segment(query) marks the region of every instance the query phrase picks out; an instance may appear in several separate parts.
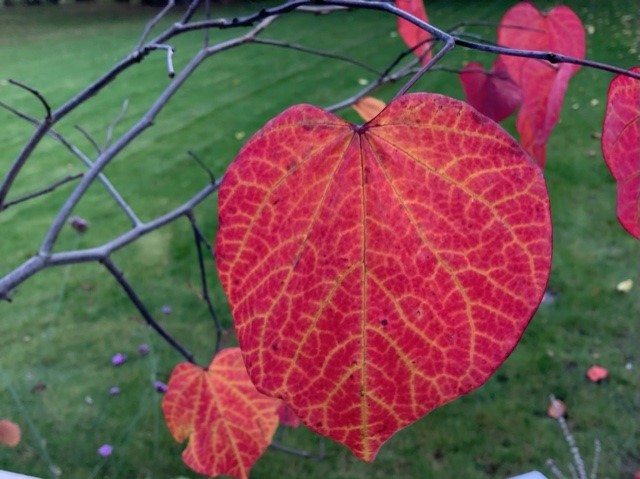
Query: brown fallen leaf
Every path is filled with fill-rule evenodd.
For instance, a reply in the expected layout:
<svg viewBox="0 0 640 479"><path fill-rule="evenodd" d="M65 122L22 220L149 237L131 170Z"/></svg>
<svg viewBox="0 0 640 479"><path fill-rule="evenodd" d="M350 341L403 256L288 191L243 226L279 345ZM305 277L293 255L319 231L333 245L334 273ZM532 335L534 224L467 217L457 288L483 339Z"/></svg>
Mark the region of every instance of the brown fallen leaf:
<svg viewBox="0 0 640 479"><path fill-rule="evenodd" d="M553 398L551 401L547 410L547 415L554 419L558 419L564 415L566 411L566 405L560 400Z"/></svg>

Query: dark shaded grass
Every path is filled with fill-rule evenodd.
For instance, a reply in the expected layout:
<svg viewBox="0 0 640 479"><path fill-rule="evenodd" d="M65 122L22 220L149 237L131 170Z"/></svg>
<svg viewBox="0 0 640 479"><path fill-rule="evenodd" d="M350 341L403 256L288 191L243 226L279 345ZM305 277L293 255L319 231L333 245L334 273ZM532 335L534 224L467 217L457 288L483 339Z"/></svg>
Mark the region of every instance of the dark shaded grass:
<svg viewBox="0 0 640 479"><path fill-rule="evenodd" d="M503 477L542 466L548 456L565 465L570 456L556 424L545 416L548 394L554 393L568 404L570 424L589 458L595 437L603 442L602 477L629 477L640 465L638 345L640 247L618 227L615 217L615 185L601 159L598 141L591 137L601 126L609 74L582 70L571 83L562 119L550 141L547 174L555 225L555 252L550 288L557 294L556 302L540 309L512 356L483 388L438 410L392 438L372 466L358 462L342 447L329 443L326 461L310 461L271 451L256 464L254 477ZM181 447L171 440L162 419L153 380L165 380L180 357L147 328L117 285L100 265L84 265L46 270L19 288L13 304L0 303L0 417L11 417L23 427L24 441L15 449L0 449L0 468L47 477L47 465L38 440L65 477L162 477L193 476L180 462ZM186 154L194 150L219 176L245 140L268 119L294 103L329 104L358 90L358 79L374 79L371 74L337 62L264 46L247 46L212 58L195 74L161 114L154 127L139 138L106 170L109 176L145 220L174 207L207 181L206 175ZM156 11L136 7L99 4L0 10L0 78L12 77L38 88L55 107L124 56L138 39L144 20ZM116 254L114 259L163 325L204 364L211 358L214 327L198 297L198 272L191 231L186 220L180 220ZM403 47L393 33L394 20L370 11L328 18L294 15L275 24L269 36L354 55L382 68ZM106 130L126 98L130 106L114 134L125 132L167 84L163 55L157 52L59 125L58 129L90 154L91 146L72 126L81 125L103 144ZM578 14L596 30L588 39L592 58L629 67L640 62L631 49L638 44L634 1L611 4L574 2ZM71 189L66 187L55 193L0 214L0 272L4 273L35 251L53 216ZM127 223L100 187L94 187L75 212L91 222L91 230L80 238L69 228L61 237L59 249L93 246L127 228ZM46 139L16 182L15 195L40 187L49 180L82 170L75 159L54 142ZM498 20L510 2L459 2L429 2L431 20L446 27L461 18ZM0 170L4 170L31 132L29 126L0 111ZM0 99L40 117L43 110L34 98L12 86L0 86ZM462 92L452 73L434 72L419 87L460 97ZM200 46L200 36L194 35L175 40L177 69ZM284 431L285 444L313 450L319 441L310 431ZM217 207L213 198L196 211L207 236L214 237ZM601 385L589 384L583 374L594 361L608 367L612 377ZM465 59L491 57L456 50L444 63L458 68ZM231 325L223 294L216 284L213 294L224 324ZM637 286L627 295L615 292L615 284L630 277ZM103 442L116 446L112 458L102 461L96 451ZM115 352L128 353L129 361L117 369L109 361ZM139 343L151 343L152 354L140 358L136 352ZM398 87L392 85L377 96L389 100ZM122 388L121 396L110 397L107 390L114 384ZM170 316L159 312L165 303L173 307ZM235 32L225 31L214 38L227 38ZM33 421L35 434L28 428L27 417Z"/></svg>

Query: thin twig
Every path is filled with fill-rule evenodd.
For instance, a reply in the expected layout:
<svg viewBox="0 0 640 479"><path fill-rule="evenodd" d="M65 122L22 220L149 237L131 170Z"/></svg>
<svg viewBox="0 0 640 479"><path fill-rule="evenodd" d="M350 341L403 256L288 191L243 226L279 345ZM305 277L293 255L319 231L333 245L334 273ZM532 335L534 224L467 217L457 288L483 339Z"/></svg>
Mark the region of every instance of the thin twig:
<svg viewBox="0 0 640 479"><path fill-rule="evenodd" d="M308 53L322 57L338 60L352 64L370 72L378 76L382 76L383 73L365 63L347 56L308 47L305 46L277 40L260 38L253 38L252 43L267 45L296 50L301 52Z"/></svg>
<svg viewBox="0 0 640 479"><path fill-rule="evenodd" d="M455 42L452 40L446 42L440 50L422 67L420 69L400 90L396 95L395 98L398 98L403 95L434 65L450 50L455 47Z"/></svg>
<svg viewBox="0 0 640 479"><path fill-rule="evenodd" d="M96 151L98 155L102 152L102 148L99 146L97 142L89 132L79 125L74 125L74 128L82 134L85 138L93 147Z"/></svg>
<svg viewBox="0 0 640 479"><path fill-rule="evenodd" d="M599 464L600 459L601 455L601 444L599 440L595 438L594 443L594 451L592 465L590 475L590 479L597 479Z"/></svg>
<svg viewBox="0 0 640 479"><path fill-rule="evenodd" d="M54 191L59 187L65 184L80 178L83 176L83 173L79 173L74 175L70 175L62 179L55 182L48 186L36 191L22 196L14 200L6 202L5 204L0 207L0 211L2 211L18 204Z"/></svg>
<svg viewBox="0 0 640 479"><path fill-rule="evenodd" d="M169 11L174 8L175 4L175 0L169 0L164 8L153 18L147 23L139 40L135 47L135 50L139 50L145 42L150 32L161 19L168 14Z"/></svg>
<svg viewBox="0 0 640 479"><path fill-rule="evenodd" d="M114 130L117 125L122 119L126 113L129 105L129 99L126 97L118 113L111 123L108 126L105 138L104 147L99 149L99 153L106 148L111 142Z"/></svg>
<svg viewBox="0 0 640 479"><path fill-rule="evenodd" d="M202 296L207 305L210 316L214 323L216 335L215 347L214 352L214 356L219 352L221 345L222 337L224 329L216 313L210 297L204 261L201 244L203 241L208 244L201 231L196 221L194 213L190 210L186 214L193 230L196 247L199 271L202 290Z"/></svg>
<svg viewBox="0 0 640 479"><path fill-rule="evenodd" d="M207 174L211 183L215 183L215 177L212 171L193 151L189 150L187 153Z"/></svg>
<svg viewBox="0 0 640 479"><path fill-rule="evenodd" d="M547 459L546 463L547 467L551 470L551 472L555 477L557 479L566 479L566 477L557 466L554 460L550 459Z"/></svg>
<svg viewBox="0 0 640 479"><path fill-rule="evenodd" d="M132 224L132 226L140 225L141 221L104 174L100 173L97 178L103 185L109 194L123 211ZM93 168L93 163L79 148L72 144L63 136L58 133L55 130L51 129L45 133L49 136L55 139L65 146L68 150L78 158L89 168ZM0 106L13 114L39 128L40 122L34 118L0 101Z"/></svg>
<svg viewBox="0 0 640 479"><path fill-rule="evenodd" d="M173 78L175 76L175 72L173 64L173 54L175 50L172 46L164 44L151 44L147 47L158 50L165 50L167 55L167 71L169 78Z"/></svg>
<svg viewBox="0 0 640 479"><path fill-rule="evenodd" d="M315 453L308 451L295 448L288 447L278 443L272 442L269 447L271 449L283 452L300 457L313 460L319 461L325 459L324 447L324 443L321 441L321 450L319 453Z"/></svg>
<svg viewBox="0 0 640 479"><path fill-rule="evenodd" d="M122 271L118 269L111 259L108 256L100 261L107 269L117 281L148 324L168 343L177 351L189 362L193 364L197 364L194 359L193 354L189 352L169 334L163 328L153 317L146 306L129 283L126 280Z"/></svg>
<svg viewBox="0 0 640 479"><path fill-rule="evenodd" d="M17 86L27 91L35 96L42 104L45 109L46 113L45 118L46 120L50 120L52 116L51 114L51 110L50 106L46 100L39 91L25 84L15 80L9 78L8 82L13 85Z"/></svg>
<svg viewBox="0 0 640 479"><path fill-rule="evenodd" d="M188 211L194 208L217 190L222 179L207 185L187 201L169 212L147 223L140 224L123 234L100 246L88 249L60 252L47 255L38 254L23 262L19 267L0 279L0 300L9 300L13 289L40 271L49 267L62 265L83 263L103 260L116 251L134 242L140 238L156 230L182 216Z"/></svg>

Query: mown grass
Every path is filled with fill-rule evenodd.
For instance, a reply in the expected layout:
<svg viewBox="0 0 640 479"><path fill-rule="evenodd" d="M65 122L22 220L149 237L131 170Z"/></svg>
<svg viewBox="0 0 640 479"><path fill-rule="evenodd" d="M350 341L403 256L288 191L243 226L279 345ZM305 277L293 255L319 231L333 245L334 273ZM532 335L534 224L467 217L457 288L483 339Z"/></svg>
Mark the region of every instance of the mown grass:
<svg viewBox="0 0 640 479"><path fill-rule="evenodd" d="M602 442L601 477L630 477L640 466L639 275L640 245L623 232L615 218L615 185L602 162L597 139L610 75L584 69L572 81L561 120L550 141L547 174L555 227L554 263L550 286L557 299L539 310L514 353L484 387L442 408L393 437L372 465L360 463L344 448L328 443L326 460L317 462L271 450L257 463L252 477L442 477L449 478L502 477L543 466L549 456L567 464L570 455L556 424L544 415L550 392L566 402L575 437L589 458L596 438ZM66 477L148 478L195 477L180 461L181 446L172 441L163 422L153 380L165 380L180 356L144 325L135 309L102 267L94 264L53 269L37 275L19 288L12 304L0 303L0 418L9 417L21 425L25 437L17 449L0 448L0 468L51 478L52 465ZM144 220L165 212L207 181L206 175L188 158L187 150L195 151L217 175L221 174L245 139L268 119L293 103L330 104L359 89L359 79L373 79L371 74L332 60L264 46L246 46L212 58L193 76L162 113L153 128L125 150L106 173ZM129 52L153 10L127 5L91 4L0 9L0 78L15 78L40 90L55 108ZM113 257L162 324L204 364L213 352L214 328L197 293L198 271L191 230L185 220L153 233ZM402 49L391 18L370 11L322 18L295 14L275 24L269 36L328 50L353 54L381 68ZM102 143L107 129L127 98L129 106L114 135L129 128L170 81L164 73L164 56L158 53L124 75L56 128L89 154L91 147L73 125L80 125ZM637 8L632 0L612 4L569 2L595 33L588 36L590 58L625 66L638 65ZM52 218L71 188L67 188L0 213L0 274L4 274L35 251ZM69 228L60 239L59 250L97 245L128 227L126 221L101 188L95 187L74 212L90 221L91 229L81 237ZM82 169L60 145L47 138L16 182L15 196ZM446 27L462 19L497 20L512 2L428 2L431 20ZM30 126L0 110L0 169L3 173L30 134ZM0 100L41 118L43 109L31 95L2 82ZM421 81L420 88L461 97L461 90L453 74L438 72ZM284 444L314 450L319 440L307 430L284 431ZM175 39L177 69L201 43L199 34ZM213 239L216 225L215 198L196 210L204 231ZM609 368L611 378L602 384L590 384L583 375L593 362ZM491 57L456 50L444 63L455 68L471 57L489 61ZM223 294L217 284L212 291L224 325L231 325ZM114 455L102 460L96 451L103 442L115 445ZM628 295L615 291L616 283L631 278L635 287ZM127 353L130 360L116 369L109 361L115 352ZM151 354L143 357L136 352L139 343L151 344ZM233 15L249 5L219 9L220 15ZM377 96L389 100L397 87L392 85ZM234 35L234 31L214 32L214 40ZM109 396L110 386L120 386L121 395ZM161 314L163 304L172 306L171 314Z"/></svg>

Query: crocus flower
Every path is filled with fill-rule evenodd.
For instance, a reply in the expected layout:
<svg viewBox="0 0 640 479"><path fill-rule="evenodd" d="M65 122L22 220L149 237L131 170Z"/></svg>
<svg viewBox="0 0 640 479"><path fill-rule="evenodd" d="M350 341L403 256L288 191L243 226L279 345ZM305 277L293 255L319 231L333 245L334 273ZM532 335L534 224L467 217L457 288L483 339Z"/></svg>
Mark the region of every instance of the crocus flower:
<svg viewBox="0 0 640 479"><path fill-rule="evenodd" d="M114 366L119 366L126 362L127 358L126 354L120 353L118 353L113 356L111 361Z"/></svg>
<svg viewBox="0 0 640 479"><path fill-rule="evenodd" d="M150 350L150 346L147 344L142 344L138 347L138 351L141 356L145 356L149 354Z"/></svg>
<svg viewBox="0 0 640 479"><path fill-rule="evenodd" d="M163 383L162 381L156 380L154 383L154 387L158 393L163 393L167 392L168 388L167 384Z"/></svg>
<svg viewBox="0 0 640 479"><path fill-rule="evenodd" d="M98 448L98 454L102 457L108 457L112 454L113 450L113 446L109 444L104 444Z"/></svg>

